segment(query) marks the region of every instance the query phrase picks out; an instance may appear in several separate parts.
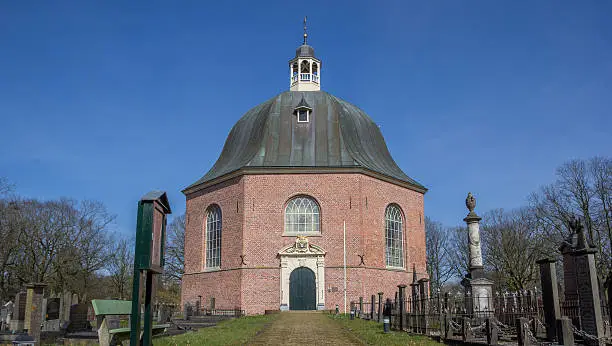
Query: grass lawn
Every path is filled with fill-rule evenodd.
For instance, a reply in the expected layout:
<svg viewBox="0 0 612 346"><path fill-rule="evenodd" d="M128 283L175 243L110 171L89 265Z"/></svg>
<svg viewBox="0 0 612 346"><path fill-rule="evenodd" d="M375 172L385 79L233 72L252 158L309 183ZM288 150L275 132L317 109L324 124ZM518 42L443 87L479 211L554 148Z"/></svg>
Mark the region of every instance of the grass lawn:
<svg viewBox="0 0 612 346"><path fill-rule="evenodd" d="M386 334L383 331L383 325L380 323L359 319L350 320L348 315L339 315L336 317L330 314L329 318L342 325L344 329L349 331L367 345L414 345L437 346L444 345L424 336L412 336L405 332L391 331Z"/></svg>
<svg viewBox="0 0 612 346"><path fill-rule="evenodd" d="M216 326L212 327L203 328L197 331L174 336L155 338L154 343L156 346L165 345L243 345L265 327L265 325L277 318L279 314L273 314L269 315L265 315L249 316L236 319L227 320L219 322Z"/></svg>

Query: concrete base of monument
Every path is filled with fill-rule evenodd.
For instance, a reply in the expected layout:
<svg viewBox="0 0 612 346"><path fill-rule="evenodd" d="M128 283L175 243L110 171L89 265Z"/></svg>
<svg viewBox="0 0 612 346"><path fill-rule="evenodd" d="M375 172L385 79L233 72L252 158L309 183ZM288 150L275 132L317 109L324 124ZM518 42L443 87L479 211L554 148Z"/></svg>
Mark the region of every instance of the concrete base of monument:
<svg viewBox="0 0 612 346"><path fill-rule="evenodd" d="M470 269L470 273L471 279L476 279L485 278L484 271L484 267L482 266L471 266Z"/></svg>
<svg viewBox="0 0 612 346"><path fill-rule="evenodd" d="M493 313L494 309L493 300L493 283L491 280L484 278L479 278L470 280L470 290L472 297L472 305L471 312L480 314L484 317L489 315Z"/></svg>

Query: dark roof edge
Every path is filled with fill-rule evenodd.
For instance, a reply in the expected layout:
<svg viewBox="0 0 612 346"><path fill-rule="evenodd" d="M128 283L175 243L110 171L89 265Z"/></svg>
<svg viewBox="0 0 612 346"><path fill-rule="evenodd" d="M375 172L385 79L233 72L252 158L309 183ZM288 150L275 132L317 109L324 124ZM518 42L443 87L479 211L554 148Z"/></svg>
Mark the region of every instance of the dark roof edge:
<svg viewBox="0 0 612 346"><path fill-rule="evenodd" d="M170 204L169 203L166 192L159 190L152 190L143 196L140 201L153 202L157 200L169 215L171 212Z"/></svg>
<svg viewBox="0 0 612 346"><path fill-rule="evenodd" d="M323 65L322 64L322 61L319 59L315 57L295 57L288 60L289 63L295 60L298 60L300 58L307 58L315 60L320 64L319 66Z"/></svg>
<svg viewBox="0 0 612 346"><path fill-rule="evenodd" d="M407 188L411 190L425 194L429 190L423 186L414 184L362 167L319 167L244 167L225 174L214 179L195 185L189 186L181 191L185 195L187 195L243 175L268 174L318 174L339 173L343 174L354 173L359 173L388 182L401 187Z"/></svg>

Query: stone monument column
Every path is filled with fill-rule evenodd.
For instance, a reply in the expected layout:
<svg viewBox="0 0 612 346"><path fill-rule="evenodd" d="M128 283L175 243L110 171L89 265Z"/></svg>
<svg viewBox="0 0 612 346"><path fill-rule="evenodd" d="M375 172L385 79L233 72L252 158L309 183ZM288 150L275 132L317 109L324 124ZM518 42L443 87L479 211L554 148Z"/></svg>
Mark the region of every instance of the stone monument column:
<svg viewBox="0 0 612 346"><path fill-rule="evenodd" d="M480 240L479 223L481 219L474 211L476 203L474 196L469 192L466 201L466 205L469 211L468 215L463 219L467 223L468 231L469 254L470 274L472 279L483 277L484 275L482 255Z"/></svg>
<svg viewBox="0 0 612 346"><path fill-rule="evenodd" d="M596 248L592 247L587 240L580 219L571 218L570 227L577 236L577 246L573 254L576 273L577 290L580 302L580 314L582 325L582 330L596 338L600 338L604 336L604 322L601 309L601 305L595 259ZM587 345L598 345L601 343L596 340L586 340Z"/></svg>
<svg viewBox="0 0 612 346"><path fill-rule="evenodd" d="M470 313L477 313L482 317L487 317L492 314L494 310L492 296L493 298L493 289L492 291L493 282L485 277L480 239L479 224L481 219L474 211L476 204L474 196L469 192L465 202L469 211L468 215L464 218L468 228L468 237L470 266L468 275L466 277L465 284L467 296L472 304L468 304Z"/></svg>
<svg viewBox="0 0 612 346"><path fill-rule="evenodd" d="M561 318L561 312L559 303L558 282L557 280L555 259L544 258L537 261L540 267L540 274L542 291L544 314L546 325L547 341L554 341L557 336L557 320Z"/></svg>

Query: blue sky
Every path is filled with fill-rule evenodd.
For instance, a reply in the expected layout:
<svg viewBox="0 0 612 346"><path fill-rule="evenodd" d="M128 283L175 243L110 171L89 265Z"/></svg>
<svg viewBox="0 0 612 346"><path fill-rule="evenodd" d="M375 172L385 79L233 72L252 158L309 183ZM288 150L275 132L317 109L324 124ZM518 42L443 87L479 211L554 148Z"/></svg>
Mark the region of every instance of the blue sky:
<svg viewBox="0 0 612 346"><path fill-rule="evenodd" d="M448 225L460 224L466 213L464 199L469 190L476 195L480 213L496 207L512 208L525 204L529 193L554 180L554 169L568 159L612 155L612 1L390 1L372 2L282 1L278 2L130 1L1 1L0 6L0 174L14 183L19 194L44 199L64 197L100 200L117 216L116 230L127 235L134 232L138 198L151 189L167 190L175 215L184 212L184 195L179 191L202 176L214 163L233 124L250 108L288 89L288 62L301 42L301 17L308 14L310 42L322 60L322 89L363 108L379 125L396 162L409 175L430 189L425 198L426 214Z"/></svg>

